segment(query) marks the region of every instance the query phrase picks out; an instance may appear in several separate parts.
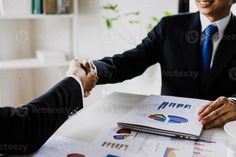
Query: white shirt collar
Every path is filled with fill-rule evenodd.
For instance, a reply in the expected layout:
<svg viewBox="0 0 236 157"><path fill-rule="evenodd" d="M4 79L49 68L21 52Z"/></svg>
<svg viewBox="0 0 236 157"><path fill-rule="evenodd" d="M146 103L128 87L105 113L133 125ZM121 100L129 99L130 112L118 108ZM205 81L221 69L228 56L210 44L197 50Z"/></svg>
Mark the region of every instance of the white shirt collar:
<svg viewBox="0 0 236 157"><path fill-rule="evenodd" d="M218 32L220 37L222 37L226 28L226 27L228 24L231 18L231 14L233 13L231 13L227 16L219 20L214 22L210 22L208 18L204 15L201 12L200 15L200 19L202 28L201 32L202 31L203 33L207 26L209 26L211 24L216 25L218 28L219 32Z"/></svg>

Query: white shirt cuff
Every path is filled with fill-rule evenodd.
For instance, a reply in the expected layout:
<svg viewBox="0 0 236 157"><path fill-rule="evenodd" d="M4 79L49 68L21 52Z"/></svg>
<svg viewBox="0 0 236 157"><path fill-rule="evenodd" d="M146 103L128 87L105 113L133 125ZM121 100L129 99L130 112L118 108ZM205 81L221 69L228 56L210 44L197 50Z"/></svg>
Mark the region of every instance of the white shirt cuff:
<svg viewBox="0 0 236 157"><path fill-rule="evenodd" d="M230 97L227 99L234 101L232 102L236 102L236 98L232 97Z"/></svg>
<svg viewBox="0 0 236 157"><path fill-rule="evenodd" d="M66 76L68 77L72 77L73 78L80 84L82 96L84 99L84 88L81 81L79 77L73 74L70 74Z"/></svg>
<svg viewBox="0 0 236 157"><path fill-rule="evenodd" d="M91 60L90 64L91 62L92 67L97 75L97 68L93 62Z"/></svg>

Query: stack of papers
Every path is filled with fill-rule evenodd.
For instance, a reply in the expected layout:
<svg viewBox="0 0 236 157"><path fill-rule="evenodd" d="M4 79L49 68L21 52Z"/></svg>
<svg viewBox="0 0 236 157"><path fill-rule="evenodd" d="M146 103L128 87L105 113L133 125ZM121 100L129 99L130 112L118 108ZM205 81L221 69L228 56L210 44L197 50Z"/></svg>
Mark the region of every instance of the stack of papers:
<svg viewBox="0 0 236 157"><path fill-rule="evenodd" d="M146 98L142 103L138 105L123 118L117 124L122 127L140 131L157 134L169 136L196 140L200 137L203 126L198 120L198 112L202 106L208 103L210 101L205 100L185 98L165 96L151 96Z"/></svg>

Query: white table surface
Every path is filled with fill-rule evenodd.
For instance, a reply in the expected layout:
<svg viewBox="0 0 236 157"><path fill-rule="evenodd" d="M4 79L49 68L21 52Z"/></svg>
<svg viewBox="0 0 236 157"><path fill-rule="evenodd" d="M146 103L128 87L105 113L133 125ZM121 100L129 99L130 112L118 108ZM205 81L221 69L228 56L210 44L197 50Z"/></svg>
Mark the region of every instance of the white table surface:
<svg viewBox="0 0 236 157"><path fill-rule="evenodd" d="M95 140L97 136L117 125L117 121L123 116L131 110L134 106L138 104L148 96L120 93L114 93L104 98L98 101L98 102L87 107L81 110L76 114L64 123L55 133L51 138L56 135L86 142L91 144ZM212 129L208 131L204 131L204 134L207 134L209 138L209 136L220 137L229 139L230 137L226 134L222 128ZM230 154L229 155L227 151L227 157L236 157L236 154ZM24 157L29 157L33 155L31 155ZM17 157L19 156L14 156Z"/></svg>
<svg viewBox="0 0 236 157"><path fill-rule="evenodd" d="M132 109L134 105L136 105L146 98L146 96L142 95L137 95L121 93L114 93L102 99L97 102L98 103L93 104L88 107L81 110L72 117L65 123L63 124L55 134L58 135L71 138L73 139L77 139L85 142L92 143L92 142L97 136L113 126L116 126L118 120Z"/></svg>
<svg viewBox="0 0 236 157"><path fill-rule="evenodd" d="M117 125L117 121L123 116L127 113L136 105L146 98L148 96L141 95L137 95L121 93L113 93L105 98L100 100L96 103L89 106L89 107L85 108L80 111L74 116L69 119L55 134L61 136L70 138L75 139L86 142L91 143L95 140L97 136L101 134L105 131L112 128L112 127ZM204 134L208 134L210 136L215 136L219 137L228 138L228 135L224 132L222 128L212 129L208 131L204 131Z"/></svg>

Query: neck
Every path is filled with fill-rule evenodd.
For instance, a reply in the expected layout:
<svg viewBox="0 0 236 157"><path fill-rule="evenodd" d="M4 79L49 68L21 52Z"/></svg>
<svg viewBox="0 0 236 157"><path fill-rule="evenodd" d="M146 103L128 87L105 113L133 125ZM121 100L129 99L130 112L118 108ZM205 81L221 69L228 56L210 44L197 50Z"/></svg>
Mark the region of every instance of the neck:
<svg viewBox="0 0 236 157"><path fill-rule="evenodd" d="M220 20L224 18L230 14L230 11L227 12L223 14L221 12L219 15L213 16L209 15L205 15L209 20L210 22L214 22Z"/></svg>

